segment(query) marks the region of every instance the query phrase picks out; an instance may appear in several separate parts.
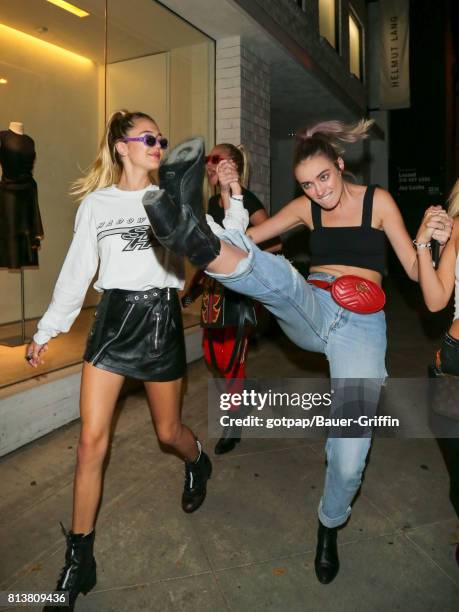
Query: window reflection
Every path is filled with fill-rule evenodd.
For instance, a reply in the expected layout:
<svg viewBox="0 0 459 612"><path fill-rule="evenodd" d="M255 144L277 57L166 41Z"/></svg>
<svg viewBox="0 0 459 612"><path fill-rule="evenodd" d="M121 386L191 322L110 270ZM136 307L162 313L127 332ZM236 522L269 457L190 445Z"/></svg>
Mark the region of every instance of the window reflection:
<svg viewBox="0 0 459 612"><path fill-rule="evenodd" d="M34 177L38 185L38 198L45 235L39 254L39 265L20 270L0 267L0 340L18 335L21 329L21 277L24 278L24 312L27 334L32 333L51 300L52 292L71 239L77 204L69 195L69 186L93 162L107 117L115 109L141 110L155 117L172 146L193 135L202 135L209 150L214 143L214 42L154 0L78 0L77 6L89 14L81 19L49 2L3 3L0 30L0 85L1 91L0 130L7 130L10 122L23 122L25 133L34 138L36 153ZM76 346L73 352L59 348L65 334L53 340L54 354L64 356L67 362L48 360L49 369L57 369L80 360L85 348ZM84 308L74 327L85 342L86 330L81 328L91 323L92 309L100 297L95 291L89 290ZM19 373L16 381L14 372L7 372L0 354L0 387L37 374L31 368Z"/></svg>
<svg viewBox="0 0 459 612"><path fill-rule="evenodd" d="M320 35L324 37L336 50L337 47L337 21L336 0L319 0L319 27Z"/></svg>
<svg viewBox="0 0 459 612"><path fill-rule="evenodd" d="M350 9L349 18L349 44L350 66L350 72L355 75L358 79L362 80L362 27L354 13Z"/></svg>

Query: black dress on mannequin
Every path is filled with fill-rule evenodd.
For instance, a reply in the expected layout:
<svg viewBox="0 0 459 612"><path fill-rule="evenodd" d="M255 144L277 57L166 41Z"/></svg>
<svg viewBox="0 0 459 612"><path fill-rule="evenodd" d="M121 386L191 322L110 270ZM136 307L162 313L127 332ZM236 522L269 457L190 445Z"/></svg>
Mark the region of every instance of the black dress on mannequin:
<svg viewBox="0 0 459 612"><path fill-rule="evenodd" d="M43 236L43 230L38 203L37 186L32 174L33 165L35 158L35 147L33 139L26 135L21 135L10 130L0 131L0 164L2 168L2 177L0 181L0 266L12 269L38 265L38 250L40 246L40 240Z"/></svg>

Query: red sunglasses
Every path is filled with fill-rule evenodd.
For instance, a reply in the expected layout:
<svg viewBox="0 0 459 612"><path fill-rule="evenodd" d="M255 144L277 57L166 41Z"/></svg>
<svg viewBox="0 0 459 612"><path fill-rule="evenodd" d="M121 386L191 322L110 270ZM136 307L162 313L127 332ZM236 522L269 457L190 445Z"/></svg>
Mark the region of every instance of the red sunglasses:
<svg viewBox="0 0 459 612"><path fill-rule="evenodd" d="M208 164L209 162L215 165L216 165L225 158L217 154L213 154L215 155L206 155L204 159L205 160L205 164Z"/></svg>

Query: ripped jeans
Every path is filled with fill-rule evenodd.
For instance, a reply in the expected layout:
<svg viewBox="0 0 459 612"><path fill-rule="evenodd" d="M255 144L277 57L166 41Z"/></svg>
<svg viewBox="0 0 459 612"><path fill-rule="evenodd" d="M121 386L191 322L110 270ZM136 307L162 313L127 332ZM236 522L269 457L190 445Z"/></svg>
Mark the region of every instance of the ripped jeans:
<svg viewBox="0 0 459 612"><path fill-rule="evenodd" d="M376 413L380 388L386 376L385 360L386 344L386 328L384 311L365 315L353 313L339 306L333 299L330 292L309 284L285 258L262 251L246 236L238 230L226 230L219 233L219 238L248 252L248 257L240 261L233 273L226 275L206 272L230 289L258 300L275 316L281 328L294 343L305 350L324 353L329 361L331 379L367 378L379 381L376 399L368 411ZM372 435L358 438L328 437L326 444L327 466L324 489L318 510L319 519L326 527L336 527L345 523L351 514L351 503L360 486ZM309 277L333 281L333 276L321 273L313 273ZM341 407L332 407L330 416Z"/></svg>

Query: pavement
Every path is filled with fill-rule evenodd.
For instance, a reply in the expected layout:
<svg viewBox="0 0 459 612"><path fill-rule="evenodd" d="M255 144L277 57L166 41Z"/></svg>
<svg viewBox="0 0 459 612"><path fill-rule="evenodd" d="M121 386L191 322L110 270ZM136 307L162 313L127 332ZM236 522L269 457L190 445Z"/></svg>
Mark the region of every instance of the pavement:
<svg viewBox="0 0 459 612"><path fill-rule="evenodd" d="M76 612L253 612L257 611L288 612L391 612L395 610L453 612L459 610L459 568L454 559L458 520L448 499L448 475L435 439L378 438L374 441L360 494L354 504L350 522L339 534L341 569L335 581L325 586L316 581L313 565L317 524L316 510L321 495L325 465L322 439L243 439L233 452L216 458L207 431L207 368L201 360L189 366L182 417L203 442L215 465L206 501L196 513L187 516L179 507L183 483L183 466L177 457L160 449L156 439L143 391L134 391L119 400L106 472L102 506L97 523L95 552L98 565L98 583L92 592L77 599ZM77 421L50 434L0 460L0 590L38 592L52 589L63 562L64 544L58 521L69 525L72 501L72 483L79 426ZM418 290L406 283L392 286L387 311L389 330L388 370L392 376L423 377L440 335L448 324L449 312L442 317L427 314L420 303ZM249 377L326 377L326 359L297 349L282 334L262 339L250 352L248 366Z"/></svg>

